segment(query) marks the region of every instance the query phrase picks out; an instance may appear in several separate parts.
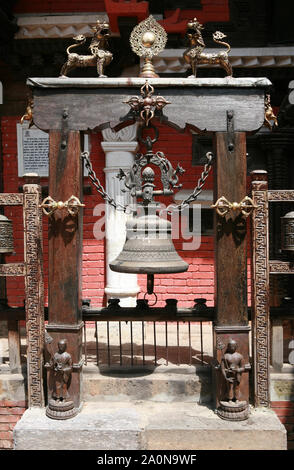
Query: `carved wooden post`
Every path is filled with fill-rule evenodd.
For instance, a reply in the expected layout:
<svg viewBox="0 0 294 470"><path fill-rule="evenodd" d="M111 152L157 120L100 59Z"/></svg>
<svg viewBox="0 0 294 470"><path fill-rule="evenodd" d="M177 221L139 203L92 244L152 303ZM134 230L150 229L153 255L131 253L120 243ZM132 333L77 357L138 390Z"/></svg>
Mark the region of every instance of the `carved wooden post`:
<svg viewBox="0 0 294 470"><path fill-rule="evenodd" d="M28 183L23 186L24 197L23 202L24 232L25 281L26 303L25 307L26 313L28 372L27 370L28 382L28 403L29 407L40 407L44 406L43 378L43 356L44 334L44 313L43 290L42 253L42 220L39 206L41 202L41 191L40 187L36 182L39 178L31 178Z"/></svg>
<svg viewBox="0 0 294 470"><path fill-rule="evenodd" d="M284 338L283 331L283 319L279 318L273 318L271 321L271 363L273 368L275 372L282 372L283 366L283 336Z"/></svg>
<svg viewBox="0 0 294 470"><path fill-rule="evenodd" d="M48 390L49 402L47 410L47 415L55 419L65 419L73 416L79 411L81 390L80 377L82 366L82 330L83 326L82 317L81 283L82 237L82 210L71 216L66 207L55 211L49 218L49 321L46 329L48 333L47 342L47 348L52 360L47 364L48 372ZM61 130L50 130L49 176L49 195L56 201L67 201L72 195L82 200L82 167L80 155L80 131L68 131L68 114L65 109L61 118L62 122ZM58 377L59 362L54 366L55 354L62 354L70 368L63 377ZM60 386L60 380L67 387L68 396L60 400L56 389ZM59 342L66 339L66 345L61 347L68 350L64 353L59 353L60 346Z"/></svg>
<svg viewBox="0 0 294 470"><path fill-rule="evenodd" d="M244 366L249 363L249 332L247 308L247 272L246 219L239 211L230 210L224 217L215 214L215 294L216 318L214 326L214 345L215 357L220 365L230 340L234 340L237 344L237 352L242 355ZM241 201L246 195L246 134L242 132L217 132L215 136L215 147L216 159L214 183L214 195L215 201L223 196L232 203ZM248 367L241 375L239 401L244 404L238 407L233 400L232 406L226 406L224 401L227 394L228 384L220 370L216 371L215 377L216 381L216 406L221 417L225 419L238 420L246 419L248 415L249 387Z"/></svg>
<svg viewBox="0 0 294 470"><path fill-rule="evenodd" d="M10 373L21 373L21 350L20 335L19 320L8 320L8 341L9 353Z"/></svg>
<svg viewBox="0 0 294 470"><path fill-rule="evenodd" d="M270 340L269 296L269 251L268 228L268 194L267 173L261 170L252 172L252 198L257 207L253 214L252 223L252 251L253 255L252 268L252 327L253 333L252 337L254 366L254 398L255 406L270 406L269 385Z"/></svg>

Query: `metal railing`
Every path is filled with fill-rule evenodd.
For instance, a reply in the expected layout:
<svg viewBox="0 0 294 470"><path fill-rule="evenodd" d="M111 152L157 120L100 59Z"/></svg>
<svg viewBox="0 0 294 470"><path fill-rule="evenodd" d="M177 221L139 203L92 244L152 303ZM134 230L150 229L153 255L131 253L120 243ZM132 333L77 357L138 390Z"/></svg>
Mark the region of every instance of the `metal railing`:
<svg viewBox="0 0 294 470"><path fill-rule="evenodd" d="M212 358L212 323L208 321L168 321L162 322L158 321L105 321L85 322L83 344L85 366L92 362L98 366L120 366L137 367L165 365L167 366L171 364L178 365L184 364L191 365L208 365Z"/></svg>
<svg viewBox="0 0 294 470"><path fill-rule="evenodd" d="M201 365L208 365L212 358L212 323L214 315L214 308L207 308L206 316L189 318L188 314L192 309L179 309L181 319L176 319L174 314L164 314L164 308L158 309L150 308L142 321L133 309L124 310L117 315L109 308L94 309L84 308L83 313L84 326L83 347L85 364L95 364L99 366L131 366L164 365L174 364ZM26 335L25 328L20 329L19 323L25 321L25 311L24 307L12 308L5 306L0 313L0 321L10 322L7 338L3 334L0 339L0 371L19 373L26 364ZM271 366L275 372L281 371L286 364L293 363L289 359L293 348L294 338L286 336L285 321L291 322L293 335L294 335L294 314L293 307L271 307ZM20 344L20 348L10 347L16 342ZM49 312L45 307L45 320ZM248 309L249 319L251 315L251 309ZM12 322L15 327L12 332L11 328Z"/></svg>

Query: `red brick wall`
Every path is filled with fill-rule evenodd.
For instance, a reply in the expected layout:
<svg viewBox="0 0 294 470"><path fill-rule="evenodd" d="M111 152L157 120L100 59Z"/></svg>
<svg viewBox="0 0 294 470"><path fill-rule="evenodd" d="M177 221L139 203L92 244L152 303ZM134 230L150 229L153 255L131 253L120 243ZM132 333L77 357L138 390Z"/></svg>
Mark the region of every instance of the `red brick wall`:
<svg viewBox="0 0 294 470"><path fill-rule="evenodd" d="M287 431L288 450L294 450L294 403L290 401L276 401L271 403L272 409L275 411L281 422L285 427Z"/></svg>
<svg viewBox="0 0 294 470"><path fill-rule="evenodd" d="M20 402L13 402L5 400L1 400L0 403L0 450L9 449L13 449L13 430L16 424L19 420L23 414L26 408L26 403L22 401Z"/></svg>

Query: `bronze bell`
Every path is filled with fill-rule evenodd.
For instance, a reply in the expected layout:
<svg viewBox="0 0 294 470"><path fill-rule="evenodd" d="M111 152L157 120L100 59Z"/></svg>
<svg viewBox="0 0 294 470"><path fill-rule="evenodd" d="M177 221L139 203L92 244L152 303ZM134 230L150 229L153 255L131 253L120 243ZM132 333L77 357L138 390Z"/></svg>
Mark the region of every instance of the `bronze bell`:
<svg viewBox="0 0 294 470"><path fill-rule="evenodd" d="M147 148L147 154L137 154L134 165L126 175L122 170L118 176L125 178L125 187L130 190L131 196L143 199L138 205L139 211L138 215L126 222L126 240L123 249L116 259L109 264L111 270L118 272L140 274L147 274L147 290L149 294L153 293L154 279L154 274L163 274L184 272L188 270L188 264L182 260L176 251L172 241L172 231L171 222L158 216L156 212L162 206L154 200L154 196L169 196L173 194L173 188L178 186L178 174L182 174L184 170L178 165L177 170L173 169L172 165L162 152L153 153L152 145L158 138L152 140L148 135L145 141L141 139ZM161 174L161 181L163 188L159 190L155 189L155 172L149 164L159 167Z"/></svg>
<svg viewBox="0 0 294 470"><path fill-rule="evenodd" d="M281 247L283 251L287 251L294 252L294 211L288 213L283 217L281 217Z"/></svg>
<svg viewBox="0 0 294 470"><path fill-rule="evenodd" d="M14 249L13 240L13 236L12 221L7 218L6 216L2 215L0 215L0 254L9 254L13 253Z"/></svg>
<svg viewBox="0 0 294 470"><path fill-rule="evenodd" d="M155 210L155 203L152 211L149 204L147 213L133 218L126 223L126 240L123 249L116 259L110 263L110 268L114 271L118 272L144 274L159 274L184 272L188 270L188 265L178 254L173 244L171 236L171 223L167 220L163 219L156 215Z"/></svg>

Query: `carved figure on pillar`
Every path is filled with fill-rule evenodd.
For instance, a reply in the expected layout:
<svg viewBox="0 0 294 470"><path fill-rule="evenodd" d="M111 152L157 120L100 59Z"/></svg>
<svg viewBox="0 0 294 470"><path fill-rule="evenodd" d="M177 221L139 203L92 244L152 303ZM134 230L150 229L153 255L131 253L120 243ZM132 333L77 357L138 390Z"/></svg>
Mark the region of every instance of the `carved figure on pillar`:
<svg viewBox="0 0 294 470"><path fill-rule="evenodd" d="M70 381L72 370L72 360L70 354L66 350L67 344L65 339L58 341L58 351L54 355L51 362L52 366L54 372L55 386L54 396L55 400L62 402L68 398L68 388Z"/></svg>
<svg viewBox="0 0 294 470"><path fill-rule="evenodd" d="M248 402L240 400L240 384L242 379L242 375L248 368L245 363L243 355L237 352L237 342L231 338L227 345L226 352L223 354L220 365L220 369L226 383L226 394L224 398L220 403L220 406L217 411L217 414L223 419L234 421L240 421L248 418ZM223 349L225 345L219 345L219 349Z"/></svg>
<svg viewBox="0 0 294 470"><path fill-rule="evenodd" d="M72 358L70 354L66 351L67 345L66 339L62 339L58 341L58 351L51 355L50 361L46 364L46 368L51 371L51 380L53 381L52 396L49 402L46 412L47 416L53 419L66 419L76 415L77 411L74 407L73 401L69 399L69 394L68 390L70 385L73 367ZM48 345L53 340L47 334L46 341Z"/></svg>
<svg viewBox="0 0 294 470"><path fill-rule="evenodd" d="M236 351L237 349L237 344L235 340L230 340L228 344L226 352L223 357L221 363L221 370L227 384L227 399L230 404L239 402L241 377L245 369L244 359L242 355Z"/></svg>

